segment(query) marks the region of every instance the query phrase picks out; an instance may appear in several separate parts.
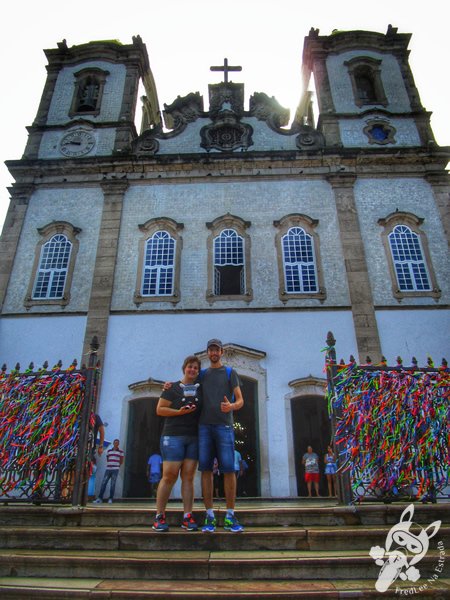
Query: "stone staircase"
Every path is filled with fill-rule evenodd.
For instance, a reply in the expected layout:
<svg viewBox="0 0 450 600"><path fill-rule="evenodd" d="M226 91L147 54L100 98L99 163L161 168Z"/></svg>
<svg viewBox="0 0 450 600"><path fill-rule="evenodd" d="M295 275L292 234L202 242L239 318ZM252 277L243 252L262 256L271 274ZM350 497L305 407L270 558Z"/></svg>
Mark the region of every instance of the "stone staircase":
<svg viewBox="0 0 450 600"><path fill-rule="evenodd" d="M90 598L95 599L185 598L195 600L261 599L328 598L398 598L403 595L424 598L450 598L450 503L415 505L414 521L425 527L437 520L443 521L425 556L417 565L421 578L416 582L396 580L384 594L377 591L375 585L380 569L369 555L371 546L383 546L390 527L398 522L406 504L365 504L358 506L339 506L327 500L278 501L271 500L240 500L237 513L245 528L244 533L234 534L219 528L215 533L187 532L179 528L181 505L171 502L167 514L170 532L156 533L150 528L154 512L144 503L120 503L75 507L20 505L0 506L0 599L32 599ZM225 514L220 504L216 514L220 525Z"/></svg>

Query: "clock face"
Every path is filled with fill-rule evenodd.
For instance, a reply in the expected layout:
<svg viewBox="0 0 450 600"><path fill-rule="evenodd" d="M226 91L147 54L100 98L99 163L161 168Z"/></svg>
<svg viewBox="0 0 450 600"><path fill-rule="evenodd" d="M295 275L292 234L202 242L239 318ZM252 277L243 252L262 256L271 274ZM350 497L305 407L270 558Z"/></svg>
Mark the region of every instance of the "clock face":
<svg viewBox="0 0 450 600"><path fill-rule="evenodd" d="M61 153L67 156L75 157L84 155L91 151L95 144L95 139L93 135L87 131L81 130L77 130L67 134L61 139L60 148Z"/></svg>

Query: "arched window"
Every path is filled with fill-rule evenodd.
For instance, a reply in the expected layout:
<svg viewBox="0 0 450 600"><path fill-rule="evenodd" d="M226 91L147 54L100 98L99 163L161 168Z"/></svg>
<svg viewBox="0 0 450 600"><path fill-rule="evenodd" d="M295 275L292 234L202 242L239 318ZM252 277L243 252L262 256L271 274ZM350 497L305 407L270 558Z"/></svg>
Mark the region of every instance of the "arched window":
<svg viewBox="0 0 450 600"><path fill-rule="evenodd" d="M355 81L359 99L364 103L376 103L377 97L374 79L373 74L371 69L365 66L355 69L354 73Z"/></svg>
<svg viewBox="0 0 450 600"><path fill-rule="evenodd" d="M70 299L70 290L76 255L78 250L79 243L75 236L82 230L66 222L62 221L51 223L45 227L37 229L42 238L36 249L33 269L25 304L26 308L38 304L56 304L67 305Z"/></svg>
<svg viewBox="0 0 450 600"><path fill-rule="evenodd" d="M345 62L344 65L347 66L353 90L356 105L360 107L367 104L387 106L388 102L384 90L381 77L381 65L382 61L369 56L359 56Z"/></svg>
<svg viewBox="0 0 450 600"><path fill-rule="evenodd" d="M138 268L134 301L137 304L150 301L165 301L178 302L180 298L179 285L182 239L179 232L184 227L182 223L178 223L169 218L162 217L148 220L145 224L139 225L139 229L144 233L139 243L139 251Z"/></svg>
<svg viewBox="0 0 450 600"><path fill-rule="evenodd" d="M278 221L274 221L274 225L279 229L276 238L280 284L280 300L285 301L296 298L316 298L323 300L326 296L322 279L322 272L320 267L319 240L314 230L319 222L305 215L297 214L291 214Z"/></svg>
<svg viewBox="0 0 450 600"><path fill-rule="evenodd" d="M176 241L171 237L167 231L159 231L146 241L145 248L144 266L141 292L143 296L173 296L174 286L175 253L176 245Z"/></svg>
<svg viewBox="0 0 450 600"><path fill-rule="evenodd" d="M101 102L106 78L110 72L95 68L81 70L75 74L75 89L71 107L69 114L71 116L78 114L98 115L100 112Z"/></svg>
<svg viewBox="0 0 450 600"><path fill-rule="evenodd" d="M385 247L392 283L393 294L398 300L410 296L430 296L434 298L440 298L441 292L438 287L430 256L426 237L420 226L424 220L410 213L398 211L377 222L384 227L382 237Z"/></svg>
<svg viewBox="0 0 450 600"><path fill-rule="evenodd" d="M232 229L224 229L214 240L214 294L219 296L222 295L238 295L245 294L245 273L244 250L244 241L242 237L238 235L236 231Z"/></svg>
<svg viewBox="0 0 450 600"><path fill-rule="evenodd" d="M213 223L207 223L207 227L212 230L208 240L208 287L206 296L209 302L216 300L251 300L252 294L250 283L250 238L245 231L251 224L235 216L228 214L218 218Z"/></svg>
<svg viewBox="0 0 450 600"><path fill-rule="evenodd" d="M288 231L282 238L283 257L284 267L286 293L314 293L318 291L318 287L313 244L312 237L308 234L300 227L292 227Z"/></svg>
<svg viewBox="0 0 450 600"><path fill-rule="evenodd" d="M430 282L424 258L419 236L408 227L404 225L397 225L389 235L389 241L398 284L400 291L427 291L431 290Z"/></svg>
<svg viewBox="0 0 450 600"><path fill-rule="evenodd" d="M32 298L35 299L59 299L63 297L72 245L65 235L57 234L41 247L41 256Z"/></svg>

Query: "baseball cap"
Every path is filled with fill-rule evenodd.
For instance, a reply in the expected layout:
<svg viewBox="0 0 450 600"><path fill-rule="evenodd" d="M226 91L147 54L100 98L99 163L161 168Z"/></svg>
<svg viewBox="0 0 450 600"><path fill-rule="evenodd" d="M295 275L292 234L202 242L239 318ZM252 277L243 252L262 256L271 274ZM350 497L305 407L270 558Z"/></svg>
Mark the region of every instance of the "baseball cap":
<svg viewBox="0 0 450 600"><path fill-rule="evenodd" d="M208 341L207 345L207 349L211 346L218 346L219 348L223 348L222 342L218 339L212 339Z"/></svg>

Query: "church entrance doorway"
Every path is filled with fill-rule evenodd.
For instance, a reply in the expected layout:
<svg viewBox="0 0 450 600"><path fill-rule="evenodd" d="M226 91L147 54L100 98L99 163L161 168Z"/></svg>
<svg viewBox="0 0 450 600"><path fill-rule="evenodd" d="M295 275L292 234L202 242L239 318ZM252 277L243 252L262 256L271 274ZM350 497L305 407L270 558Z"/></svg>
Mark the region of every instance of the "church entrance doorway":
<svg viewBox="0 0 450 600"><path fill-rule="evenodd" d="M130 498L144 498L151 497L151 490L146 473L148 459L151 454L160 453L159 446L163 423L163 419L156 414L157 398L145 398L131 401L129 407L126 455L126 470L124 481L123 496Z"/></svg>
<svg viewBox="0 0 450 600"><path fill-rule="evenodd" d="M255 497L260 496L260 472L259 449L259 430L258 425L259 421L258 410L257 383L250 379L240 376L242 393L244 398L244 405L242 409L234 413L235 433L235 448L240 453L242 458L248 466L242 477L238 479L237 491L239 496Z"/></svg>
<svg viewBox="0 0 450 600"><path fill-rule="evenodd" d="M328 416L327 404L325 398L313 396L309 397L304 397L291 399L293 434L296 478L297 482L297 492L298 496L307 496L307 488L304 479L304 468L302 464L302 457L306 453L308 445L312 446L314 452L319 456L320 476L319 492L321 496L328 496L328 491L326 477L324 474L324 463L323 458L326 453L328 444L331 442L331 423Z"/></svg>
<svg viewBox="0 0 450 600"><path fill-rule="evenodd" d="M159 446L163 423L163 419L156 415L157 398L142 398L131 401L129 405L126 456L126 472L124 478L123 496L129 498L146 498L151 496L151 490L146 475L147 462L150 455L154 453L159 453ZM238 495L245 497L254 497L260 495L260 473L257 383L250 379L240 376L244 401L244 406L241 410L234 413L236 448L247 463L248 467L238 484ZM220 479L219 493L223 498L223 486Z"/></svg>

